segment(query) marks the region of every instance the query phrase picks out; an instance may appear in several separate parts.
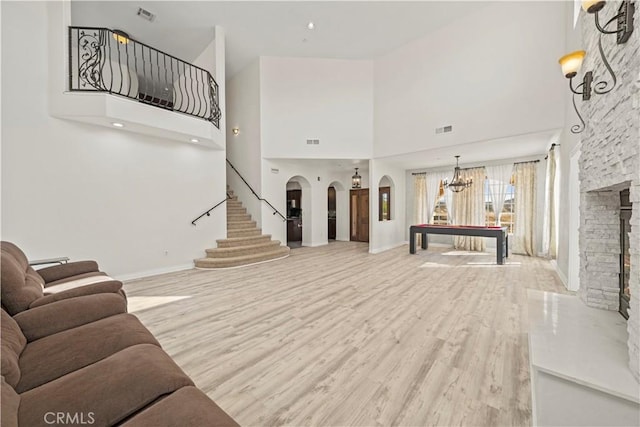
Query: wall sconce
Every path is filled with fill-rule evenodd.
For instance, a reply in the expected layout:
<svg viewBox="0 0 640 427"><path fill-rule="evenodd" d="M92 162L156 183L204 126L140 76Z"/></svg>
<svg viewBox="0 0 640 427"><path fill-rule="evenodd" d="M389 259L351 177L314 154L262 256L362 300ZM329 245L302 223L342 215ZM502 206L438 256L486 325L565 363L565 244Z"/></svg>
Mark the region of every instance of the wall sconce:
<svg viewBox="0 0 640 427"><path fill-rule="evenodd" d="M564 56L559 59L563 74L569 79L569 86L573 94L582 95L583 101L588 101L591 96L593 76L593 73L590 71L585 74L582 82L575 89L573 85L573 80L582 65L586 52L582 50L573 52ZM585 123L577 108L575 101L575 96L572 96L572 101L574 109L581 123L580 125L575 125L571 127L571 132L575 134L580 133L585 130Z"/></svg>
<svg viewBox="0 0 640 427"><path fill-rule="evenodd" d="M361 177L358 173L358 169L360 168L355 168L355 173L352 177L352 187L353 189L357 189L361 188Z"/></svg>
<svg viewBox="0 0 640 427"><path fill-rule="evenodd" d="M121 30L116 29L112 31L112 35L113 37L118 43L123 44L128 44L130 40L129 35L125 32Z"/></svg>
<svg viewBox="0 0 640 427"><path fill-rule="evenodd" d="M582 0L582 7L587 13L595 15L595 24L598 30L604 34L617 34L617 44L621 44L626 43L633 31L633 16L635 9L634 3L629 0L623 0L618 11L618 14L613 17L602 27L599 21L599 13L604 7L607 1L601 0ZM607 28L613 21L617 21L617 28L615 31L607 30Z"/></svg>
<svg viewBox="0 0 640 427"><path fill-rule="evenodd" d="M235 128L232 128L233 135L236 136L239 134L239 128L237 127L233 127Z"/></svg>
<svg viewBox="0 0 640 427"><path fill-rule="evenodd" d="M594 92L598 94L605 94L611 91L617 85L617 79L607 59L602 46L602 34L616 34L617 38L617 44L623 44L627 42L633 31L633 18L635 7L631 0L623 0L618 10L618 13L606 22L604 26L601 26L599 20L599 13L604 7L607 1L601 0L582 0L582 8L588 13L594 15L596 27L601 34L598 40L598 47L601 58L612 79L611 86L605 81L597 82L594 87ZM606 29L614 22L618 22L616 31Z"/></svg>

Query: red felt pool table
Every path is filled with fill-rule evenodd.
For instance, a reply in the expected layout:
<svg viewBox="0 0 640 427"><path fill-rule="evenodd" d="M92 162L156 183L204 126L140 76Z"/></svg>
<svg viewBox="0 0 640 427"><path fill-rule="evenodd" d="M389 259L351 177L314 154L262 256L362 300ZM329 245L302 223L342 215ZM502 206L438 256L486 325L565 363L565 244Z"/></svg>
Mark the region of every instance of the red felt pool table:
<svg viewBox="0 0 640 427"><path fill-rule="evenodd" d="M410 253L415 255L416 251L415 237L418 233L422 235L422 249L428 249L428 234L462 235L466 236L483 237L495 237L497 242L496 251L496 256L497 264L502 265L508 255L508 238L507 227L491 226L446 225L440 225L422 224L420 225L414 225L410 226Z"/></svg>

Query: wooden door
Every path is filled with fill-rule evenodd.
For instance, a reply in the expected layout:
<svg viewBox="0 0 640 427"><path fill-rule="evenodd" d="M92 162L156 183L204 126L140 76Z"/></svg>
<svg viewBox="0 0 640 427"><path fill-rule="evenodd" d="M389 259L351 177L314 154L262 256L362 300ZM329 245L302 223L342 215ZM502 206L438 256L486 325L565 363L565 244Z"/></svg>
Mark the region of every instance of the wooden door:
<svg viewBox="0 0 640 427"><path fill-rule="evenodd" d="M360 189L356 190L351 190L350 197L350 240L354 241L367 242L369 241L369 189Z"/></svg>

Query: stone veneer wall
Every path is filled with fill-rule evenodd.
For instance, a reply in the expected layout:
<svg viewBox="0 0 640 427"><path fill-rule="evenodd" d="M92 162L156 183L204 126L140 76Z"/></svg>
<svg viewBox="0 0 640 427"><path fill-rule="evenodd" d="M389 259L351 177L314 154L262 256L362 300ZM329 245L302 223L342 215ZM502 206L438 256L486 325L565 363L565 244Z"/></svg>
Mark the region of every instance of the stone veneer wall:
<svg viewBox="0 0 640 427"><path fill-rule="evenodd" d="M634 32L626 44L617 45L615 35L603 35L603 46L612 67L618 78L618 84L612 92L604 95L592 94L591 100L584 102L577 96L577 104L586 122L586 129L581 135L580 177L581 193L581 215L579 235L580 261L580 295L587 305L608 310L618 310L620 240L619 242L619 190L630 187L630 198L633 204L630 239L631 257L631 302L628 325L629 367L640 382L639 362L640 358L640 2L636 1L636 11L634 17ZM583 47L587 54L581 72L594 70L594 83L602 79L611 80L601 60L598 50L598 38L600 34L594 26L594 16L581 12ZM617 13L620 1L610 1L602 11L600 22L604 23Z"/></svg>

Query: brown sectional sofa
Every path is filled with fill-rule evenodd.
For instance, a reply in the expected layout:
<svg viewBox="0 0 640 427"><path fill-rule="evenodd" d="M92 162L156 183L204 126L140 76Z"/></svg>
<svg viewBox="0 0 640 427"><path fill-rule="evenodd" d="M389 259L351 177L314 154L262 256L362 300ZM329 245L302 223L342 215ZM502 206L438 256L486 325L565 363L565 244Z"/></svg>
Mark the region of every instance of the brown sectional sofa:
<svg viewBox="0 0 640 427"><path fill-rule="evenodd" d="M4 264L6 244L2 243L2 293L1 334L2 426L79 425L106 426L237 426L236 422L195 386L191 380L162 349L157 341L135 316L126 313L126 301L122 289L109 288L105 293L88 293L80 287L77 295L37 305L32 303L46 297L33 285L28 292L21 292L15 282L24 268L24 287L29 281L39 283L40 270L32 272L21 263ZM41 275L46 283L55 283L77 275L55 268ZM5 292L5 279L15 280L7 285L11 292ZM108 306L108 310L96 313L101 306ZM92 277L95 271L81 273ZM6 308L14 308L14 315ZM14 270L5 274L5 268ZM24 308L16 313L18 307Z"/></svg>

